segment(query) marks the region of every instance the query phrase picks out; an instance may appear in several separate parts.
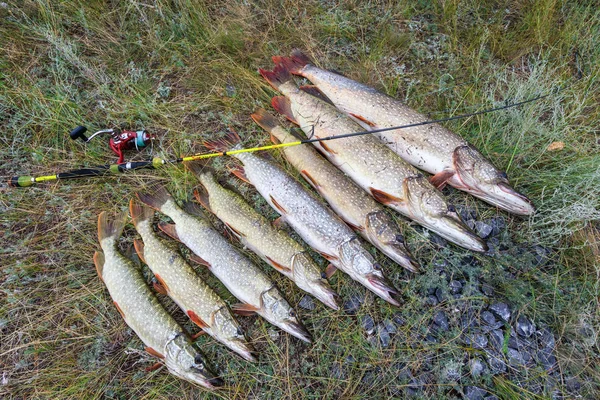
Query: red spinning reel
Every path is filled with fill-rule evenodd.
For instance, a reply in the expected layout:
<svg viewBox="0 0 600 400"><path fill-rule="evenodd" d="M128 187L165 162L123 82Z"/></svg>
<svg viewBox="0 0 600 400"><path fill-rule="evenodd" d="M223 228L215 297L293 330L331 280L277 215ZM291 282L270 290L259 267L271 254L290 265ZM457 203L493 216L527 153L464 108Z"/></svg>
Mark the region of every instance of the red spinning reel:
<svg viewBox="0 0 600 400"><path fill-rule="evenodd" d="M118 163L120 164L124 162L124 151L131 149L139 149L147 146L153 138L153 137L144 130L138 131L133 131L121 130L117 128L113 129L105 129L96 132L88 138L84 134L87 130L87 128L83 126L79 126L70 131L70 137L74 140L81 138L86 144L95 137L102 134L110 134L109 146L114 153L118 156Z"/></svg>

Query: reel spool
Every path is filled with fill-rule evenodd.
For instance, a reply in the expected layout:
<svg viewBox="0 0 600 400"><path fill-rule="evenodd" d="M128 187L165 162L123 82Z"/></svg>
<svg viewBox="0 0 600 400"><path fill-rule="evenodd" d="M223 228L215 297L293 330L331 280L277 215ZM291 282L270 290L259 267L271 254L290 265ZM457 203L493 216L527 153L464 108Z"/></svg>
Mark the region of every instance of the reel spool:
<svg viewBox="0 0 600 400"><path fill-rule="evenodd" d="M86 143L90 142L93 138L103 134L110 134L109 147L118 157L118 162L119 164L124 162L124 151L127 150L134 149L139 150L147 146L153 138L146 130L135 131L121 130L117 128L100 130L96 132L88 138L85 134L88 129L84 126L78 126L69 133L71 139L75 140L80 139Z"/></svg>

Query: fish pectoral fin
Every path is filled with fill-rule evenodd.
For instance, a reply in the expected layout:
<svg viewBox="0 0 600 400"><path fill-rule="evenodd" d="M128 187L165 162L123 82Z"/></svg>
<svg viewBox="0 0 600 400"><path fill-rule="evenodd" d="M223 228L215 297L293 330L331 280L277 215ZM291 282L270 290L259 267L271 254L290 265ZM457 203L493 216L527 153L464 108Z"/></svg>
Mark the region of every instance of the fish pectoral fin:
<svg viewBox="0 0 600 400"><path fill-rule="evenodd" d="M313 85L303 85L299 87L299 89L306 93L307 93L317 98L330 104L335 106L335 105L332 100L327 97L317 86Z"/></svg>
<svg viewBox="0 0 600 400"><path fill-rule="evenodd" d="M366 118L360 115L352 113L350 113L350 115L362 123L369 126L370 127L374 127L375 125L374 123L370 121Z"/></svg>
<svg viewBox="0 0 600 400"><path fill-rule="evenodd" d="M175 224L172 224L164 222L160 222L157 227L163 232L173 239L178 241L181 242L181 240L178 235L176 231L176 227Z"/></svg>
<svg viewBox="0 0 600 400"><path fill-rule="evenodd" d="M145 347L145 351L149 353L149 354L158 358L163 359L166 357L154 349L150 347Z"/></svg>
<svg viewBox="0 0 600 400"><path fill-rule="evenodd" d="M97 273L101 280L103 280L102 276L103 272L103 267L105 262L105 258L103 253L98 251L96 251L93 256L93 260Z"/></svg>
<svg viewBox="0 0 600 400"><path fill-rule="evenodd" d="M200 331L193 335L191 337L192 340L195 340L202 336L207 334L204 330L200 330Z"/></svg>
<svg viewBox="0 0 600 400"><path fill-rule="evenodd" d="M238 304L233 304L231 307L233 312L239 315L246 316L250 316L255 314L260 309L252 305L245 303L236 303Z"/></svg>
<svg viewBox="0 0 600 400"><path fill-rule="evenodd" d="M139 239L135 238L133 242L136 253L140 259L144 264L147 264L144 257L144 246L143 242Z"/></svg>
<svg viewBox="0 0 600 400"><path fill-rule="evenodd" d="M160 285L161 285L165 292L166 293L170 292L169 291L169 287L168 286L159 274L155 274L156 279Z"/></svg>
<svg viewBox="0 0 600 400"><path fill-rule="evenodd" d="M325 276L328 280L337 270L337 267L330 263L326 268L325 271Z"/></svg>
<svg viewBox="0 0 600 400"><path fill-rule="evenodd" d="M229 224L225 222L226 227L239 239L246 236L246 235L243 234L238 230L233 227Z"/></svg>
<svg viewBox="0 0 600 400"><path fill-rule="evenodd" d="M272 222L272 224L275 228L280 229L286 228L287 224L283 216L280 216Z"/></svg>
<svg viewBox="0 0 600 400"><path fill-rule="evenodd" d="M236 165L236 166L229 168L229 172L241 180L249 184L251 184L250 180L246 176L244 168L240 165Z"/></svg>
<svg viewBox="0 0 600 400"><path fill-rule="evenodd" d="M449 170L442 170L429 178L429 182L438 189L441 190L445 186L447 181L455 174L455 171Z"/></svg>
<svg viewBox="0 0 600 400"><path fill-rule="evenodd" d="M202 329L209 328L209 325L204 321L193 311L188 309L187 314L192 321L193 322L199 327Z"/></svg>
<svg viewBox="0 0 600 400"><path fill-rule="evenodd" d="M334 261L339 259L338 257L316 250L320 255L329 261Z"/></svg>
<svg viewBox="0 0 600 400"><path fill-rule="evenodd" d="M302 169L301 174L315 189L318 189L319 185L316 181L310 174L308 171Z"/></svg>
<svg viewBox="0 0 600 400"><path fill-rule="evenodd" d="M118 312L119 312L123 319L126 319L125 315L121 308L116 301L113 301L113 303L115 306Z"/></svg>
<svg viewBox="0 0 600 400"><path fill-rule="evenodd" d="M145 371L148 372L152 372L157 370L164 365L162 364L164 363L158 362L150 366L145 368Z"/></svg>
<svg viewBox="0 0 600 400"><path fill-rule="evenodd" d="M327 153L332 154L337 154L337 152L333 150L323 141L322 141L320 142L319 143L320 147Z"/></svg>
<svg viewBox="0 0 600 400"><path fill-rule="evenodd" d="M193 255L190 255L190 260L198 264L209 268L211 267L210 263L199 256L195 254L191 254Z"/></svg>
<svg viewBox="0 0 600 400"><path fill-rule="evenodd" d="M403 199L396 197L385 192L371 187L370 186L369 190L374 199L379 202L383 204L394 204L402 203Z"/></svg>
<svg viewBox="0 0 600 400"><path fill-rule="evenodd" d="M280 213L284 215L288 213L287 212L275 199L272 195L270 195L270 199L273 205Z"/></svg>
<svg viewBox="0 0 600 400"><path fill-rule="evenodd" d="M365 227L363 226L356 225L350 222L346 221L345 221L347 225L351 227L353 230L357 232L361 232L365 230Z"/></svg>
<svg viewBox="0 0 600 400"><path fill-rule="evenodd" d="M290 268L286 267L275 261L271 258L267 256L265 256L265 257L272 266L277 270L283 273L291 273L292 271Z"/></svg>
<svg viewBox="0 0 600 400"><path fill-rule="evenodd" d="M298 121L294 118L293 114L290 101L287 97L283 96L276 96L272 98L271 103L274 109L278 112L283 115L291 122L295 124L299 125Z"/></svg>
<svg viewBox="0 0 600 400"><path fill-rule="evenodd" d="M157 282L155 282L153 283L153 287L157 293L164 295L167 295L167 291L164 287L164 286Z"/></svg>

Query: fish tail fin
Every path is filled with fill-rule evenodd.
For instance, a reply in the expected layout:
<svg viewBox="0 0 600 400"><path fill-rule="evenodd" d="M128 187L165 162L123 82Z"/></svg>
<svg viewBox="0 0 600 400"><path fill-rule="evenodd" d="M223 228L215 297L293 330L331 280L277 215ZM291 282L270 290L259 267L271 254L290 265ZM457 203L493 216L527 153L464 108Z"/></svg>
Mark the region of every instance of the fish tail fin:
<svg viewBox="0 0 600 400"><path fill-rule="evenodd" d="M207 158L202 160L197 160L185 162L184 163L185 168L189 170L193 174L202 182L202 178L208 175L212 175L213 169L209 165L209 161Z"/></svg>
<svg viewBox="0 0 600 400"><path fill-rule="evenodd" d="M126 221L127 214L123 212L117 214L113 220L109 219L107 212L101 212L98 217L98 238L100 243L105 239L109 239L114 242L115 242L122 232L124 228Z"/></svg>
<svg viewBox="0 0 600 400"><path fill-rule="evenodd" d="M281 125L277 119L273 115L261 108L257 110L252 114L251 113L251 118L262 128L269 133L276 127Z"/></svg>
<svg viewBox="0 0 600 400"><path fill-rule="evenodd" d="M163 185L153 185L148 191L144 192L137 192L136 195L141 202L154 209L160 211L162 207L167 201L171 199L171 196Z"/></svg>
<svg viewBox="0 0 600 400"><path fill-rule="evenodd" d="M241 142L241 138L239 136L236 132L229 132L222 138L205 141L204 146L209 149L219 152L225 152L235 147L240 147Z"/></svg>
<svg viewBox="0 0 600 400"><path fill-rule="evenodd" d="M154 210L151 208L140 204L135 202L132 198L129 206L130 214L132 218L134 226L137 228L140 223L150 222L154 215Z"/></svg>
<svg viewBox="0 0 600 400"><path fill-rule="evenodd" d="M290 101L287 97L283 96L276 96L272 98L271 103L274 109L278 112L283 115L291 122L295 124L299 125L298 121L294 117Z"/></svg>
<svg viewBox="0 0 600 400"><path fill-rule="evenodd" d="M273 62L278 65L283 65L290 73L300 75L302 70L307 64L311 64L310 58L303 53L298 49L294 49L289 57L276 56L272 57Z"/></svg>
<svg viewBox="0 0 600 400"><path fill-rule="evenodd" d="M292 77L289 70L282 64L277 64L272 71L261 69L258 70L259 72L267 81L274 89L279 91L279 87L287 82L291 81Z"/></svg>

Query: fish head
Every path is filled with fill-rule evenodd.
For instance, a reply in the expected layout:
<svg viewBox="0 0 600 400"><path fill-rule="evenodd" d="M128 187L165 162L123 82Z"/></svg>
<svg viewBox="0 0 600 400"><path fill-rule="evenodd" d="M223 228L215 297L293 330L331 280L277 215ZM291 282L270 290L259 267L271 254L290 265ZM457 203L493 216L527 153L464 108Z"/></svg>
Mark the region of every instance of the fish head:
<svg viewBox="0 0 600 400"><path fill-rule="evenodd" d="M351 276L373 292L390 303L395 305L399 305L398 301L392 297L398 293L393 285L383 274L381 266L361 244L357 237L353 238L343 243L339 248L340 262L344 264L351 272Z"/></svg>
<svg viewBox="0 0 600 400"><path fill-rule="evenodd" d="M405 245L403 236L399 230L397 225L389 215L383 210L371 212L367 215L365 227L365 232L371 243L375 244L389 257L402 266L410 271L415 273L419 272L419 265L416 260L412 257Z"/></svg>
<svg viewBox="0 0 600 400"><path fill-rule="evenodd" d="M458 180L461 185L465 186L465 190L474 195L498 207L515 214L522 215L531 215L535 210L531 202L528 198L511 187L508 180L506 173L499 171L496 167L483 157L483 155L470 145L465 145L455 149L453 156L453 160L456 173L456 177L452 177Z"/></svg>
<svg viewBox="0 0 600 400"><path fill-rule="evenodd" d="M297 318L295 310L290 305L283 297L276 287L272 287L261 294L262 310L261 315L270 322L303 341L310 343L312 338L308 331Z"/></svg>
<svg viewBox="0 0 600 400"><path fill-rule="evenodd" d="M441 192L433 187L423 175L407 178L404 182L407 206L410 211L412 218L439 235L463 247L476 251L483 252L487 251L488 247L484 241L472 231L468 228L456 211L455 207L447 203Z"/></svg>
<svg viewBox="0 0 600 400"><path fill-rule="evenodd" d="M294 254L292 258L292 270L294 281L298 287L312 295L326 305L335 310L339 309L338 301L339 296L330 286L328 282L310 257L304 252Z"/></svg>
<svg viewBox="0 0 600 400"><path fill-rule="evenodd" d="M165 363L170 373L180 378L203 386L209 389L213 389L224 385L224 381L220 378L215 376L208 366L208 364L204 356L195 349L189 340L184 334L181 333L174 336L174 338L167 343L165 351Z"/></svg>
<svg viewBox="0 0 600 400"><path fill-rule="evenodd" d="M253 347L249 344L245 336L242 328L232 315L228 308L224 305L213 314L213 322L211 325L211 332L222 342L245 359L252 362L256 361L256 352Z"/></svg>

